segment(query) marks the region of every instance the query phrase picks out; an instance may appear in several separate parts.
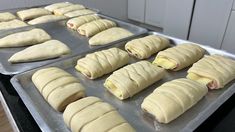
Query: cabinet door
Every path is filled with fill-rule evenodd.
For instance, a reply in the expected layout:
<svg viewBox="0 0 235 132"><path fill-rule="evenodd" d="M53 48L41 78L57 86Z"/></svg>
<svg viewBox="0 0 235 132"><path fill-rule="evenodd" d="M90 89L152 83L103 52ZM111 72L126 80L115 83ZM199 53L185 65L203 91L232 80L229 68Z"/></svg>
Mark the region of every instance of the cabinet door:
<svg viewBox="0 0 235 132"><path fill-rule="evenodd" d="M222 45L222 47L221 48L227 51L235 54L235 35L234 37L235 33L235 11L234 10L231 14L231 17L230 17L227 29L225 35Z"/></svg>
<svg viewBox="0 0 235 132"><path fill-rule="evenodd" d="M148 24L159 27L163 27L165 12L166 4L166 0L146 0L146 6L145 19L145 23Z"/></svg>
<svg viewBox="0 0 235 132"><path fill-rule="evenodd" d="M128 0L128 19L135 20L135 21L144 22L145 14L145 0Z"/></svg>

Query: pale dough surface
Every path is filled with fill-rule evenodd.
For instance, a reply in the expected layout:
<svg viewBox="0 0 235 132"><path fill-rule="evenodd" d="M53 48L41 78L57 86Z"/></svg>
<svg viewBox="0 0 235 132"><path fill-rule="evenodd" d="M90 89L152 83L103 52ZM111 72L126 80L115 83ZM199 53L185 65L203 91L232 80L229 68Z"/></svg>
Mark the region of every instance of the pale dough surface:
<svg viewBox="0 0 235 132"><path fill-rule="evenodd" d="M35 28L37 29L34 29L27 31L20 32L8 35L2 38L0 38L0 47L19 47L23 46L34 45L40 43L42 43L51 39L51 36L43 30L41 29Z"/></svg>
<svg viewBox="0 0 235 132"><path fill-rule="evenodd" d="M74 4L67 2L59 2L61 3L57 3L46 6L45 9L50 10L48 11L54 12L55 9L63 8Z"/></svg>
<svg viewBox="0 0 235 132"><path fill-rule="evenodd" d="M86 8L82 5L78 4L72 4L74 5L70 5L62 8L55 9L54 12L55 15L63 15L69 12L71 12L77 10L85 9Z"/></svg>
<svg viewBox="0 0 235 132"><path fill-rule="evenodd" d="M156 66L147 61L139 61L141 62L134 63L126 66L114 72L106 79L104 85L111 93L115 95L118 99L123 100L127 98L131 97L136 94L143 90L152 84L163 78L165 74L165 70L162 68Z"/></svg>
<svg viewBox="0 0 235 132"><path fill-rule="evenodd" d="M67 105L85 96L85 90L83 86L80 83L78 79L72 76L72 75L61 69L56 67L48 67L50 68L45 68L37 71L33 74L32 79L32 80L34 84L47 102L56 110L59 111L63 111Z"/></svg>
<svg viewBox="0 0 235 132"><path fill-rule="evenodd" d="M197 81L207 86L208 88L213 89L217 89L222 88L228 83L234 79L235 79L235 61L226 57L219 55L209 55L211 56L206 56L197 62L193 64L193 65L188 71L187 79L188 78Z"/></svg>
<svg viewBox="0 0 235 132"><path fill-rule="evenodd" d="M167 82L155 89L151 94L146 97L141 105L141 108L145 111L149 113L156 118L157 121L161 123L168 123L180 116L182 114L194 105L206 95L208 91L207 87L191 80L184 78L180 78L182 79L178 79L171 81Z"/></svg>
<svg viewBox="0 0 235 132"><path fill-rule="evenodd" d="M114 28L110 28L99 33L95 35L89 39L89 44L92 45L103 45L119 40L133 35L134 34L129 31L125 29L118 27L112 27Z"/></svg>
<svg viewBox="0 0 235 132"><path fill-rule="evenodd" d="M113 71L119 68L128 63L129 59L128 53L120 49L116 48L112 48L110 49L104 50L93 53L87 55L83 58L79 59L75 68L87 77L91 79L94 79L100 77Z"/></svg>
<svg viewBox="0 0 235 132"><path fill-rule="evenodd" d="M23 11L18 11L17 14L20 19L24 21L27 20L36 18L44 15L48 15L52 13L51 12L43 8L30 8L32 9L21 10Z"/></svg>
<svg viewBox="0 0 235 132"><path fill-rule="evenodd" d="M74 30L76 30L82 25L89 22L100 19L100 17L96 15L84 15L86 16L81 16L74 18L73 18L69 20L68 19L67 25L68 27Z"/></svg>
<svg viewBox="0 0 235 132"><path fill-rule="evenodd" d="M23 50L18 52L11 56L9 60L8 61L12 63L29 62L33 61L37 61L49 59L59 57L63 55L68 54L71 52L68 46L61 42L57 40L50 40L43 43L31 46Z"/></svg>
<svg viewBox="0 0 235 132"><path fill-rule="evenodd" d="M163 37L155 35L150 35L145 37L132 40L128 42L125 46L125 48L128 52L130 54L136 57L136 58L143 59L149 58L152 54L157 53L159 51L164 49L169 46L170 43L169 40Z"/></svg>
<svg viewBox="0 0 235 132"><path fill-rule="evenodd" d="M9 12L4 12L0 13L0 22L10 21L11 20L16 19L16 16Z"/></svg>
<svg viewBox="0 0 235 132"><path fill-rule="evenodd" d="M184 43L186 44L181 44L171 48L169 48L163 51L160 51L157 55L153 63L166 69L168 69L176 71L180 70L191 65L203 57L205 50L199 46L195 44L189 43Z"/></svg>
<svg viewBox="0 0 235 132"><path fill-rule="evenodd" d="M63 15L67 16L65 17L71 17L69 18L73 17L85 15L92 14L93 14L97 12L87 9L83 9L81 10L77 10L69 12Z"/></svg>
<svg viewBox="0 0 235 132"><path fill-rule="evenodd" d="M8 21L4 22L0 22L0 30L5 30L10 29L23 27L28 26L25 22L22 21L17 19L15 19Z"/></svg>
<svg viewBox="0 0 235 132"><path fill-rule="evenodd" d="M65 16L61 16L51 15L44 15L46 16L42 16L29 21L28 24L33 25L43 23L51 22L61 20L67 18Z"/></svg>

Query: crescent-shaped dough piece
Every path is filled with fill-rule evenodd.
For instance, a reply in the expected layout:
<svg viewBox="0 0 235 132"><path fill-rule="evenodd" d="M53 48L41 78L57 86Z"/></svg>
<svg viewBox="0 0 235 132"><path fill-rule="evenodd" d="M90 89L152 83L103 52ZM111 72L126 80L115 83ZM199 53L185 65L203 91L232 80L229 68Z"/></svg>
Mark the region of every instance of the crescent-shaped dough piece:
<svg viewBox="0 0 235 132"><path fill-rule="evenodd" d="M34 45L40 43L42 43L51 39L51 36L43 30L41 29L36 29L38 28L27 31L20 32L12 34L11 34L0 39L0 47L19 47L23 46Z"/></svg>
<svg viewBox="0 0 235 132"><path fill-rule="evenodd" d="M0 14L0 22L4 22L9 21L17 18L16 17L16 16L9 12L3 12L1 13Z"/></svg>
<svg viewBox="0 0 235 132"><path fill-rule="evenodd" d="M96 15L84 15L86 16L82 16L74 18L73 18L67 21L67 27L72 28L70 29L76 30L82 25L89 22L100 19L100 17Z"/></svg>
<svg viewBox="0 0 235 132"><path fill-rule="evenodd" d="M85 9L85 7L83 5L79 4L72 4L74 5L70 5L62 8L55 9L54 12L55 15L63 15L69 12L71 12L77 10Z"/></svg>
<svg viewBox="0 0 235 132"><path fill-rule="evenodd" d="M128 65L116 71L105 80L104 86L114 95L118 98L118 99L123 100L127 98L131 97L136 94L143 90L152 84L163 78L165 74L165 70L162 68L156 66L147 61L141 61L136 63Z"/></svg>
<svg viewBox="0 0 235 132"><path fill-rule="evenodd" d="M78 79L72 76L72 75L61 69L56 67L51 67L47 68L41 69L35 72L32 77L32 81L44 98L55 110L59 111L63 111L67 105L85 96L85 91L84 87L80 84ZM67 77L67 80L63 79ZM53 90L49 90L47 89L52 89L53 87ZM66 81L67 82L62 82L62 81Z"/></svg>
<svg viewBox="0 0 235 132"><path fill-rule="evenodd" d="M32 19L45 15L50 15L51 13L51 12L43 8L30 8L32 9L21 10L23 11L18 11L17 14L20 19L24 21L27 20Z"/></svg>
<svg viewBox="0 0 235 132"><path fill-rule="evenodd" d="M177 46L170 48L167 49L158 53L153 63L166 69L171 69L169 70L177 71L189 66L197 61L201 58L203 57L205 50L199 46L195 44L185 43L187 44L181 44Z"/></svg>
<svg viewBox="0 0 235 132"><path fill-rule="evenodd" d="M92 10L88 9L84 9L80 10L77 10L69 12L63 15L65 15L65 16L70 18L73 17L85 15L91 14L95 14L96 12Z"/></svg>
<svg viewBox="0 0 235 132"><path fill-rule="evenodd" d="M42 16L29 21L28 24L33 25L43 23L51 22L61 20L67 18L65 16L61 16L51 15L44 15L46 16Z"/></svg>
<svg viewBox="0 0 235 132"><path fill-rule="evenodd" d="M133 127L118 113L114 107L107 103L96 97L86 97L70 104L67 106L63 114L63 117L66 124L71 130L72 132L76 132L80 131L85 132L90 132L97 131L95 132L113 131L113 132L117 131L121 132L125 128L124 132L128 130L128 132L133 132L135 131Z"/></svg>
<svg viewBox="0 0 235 132"><path fill-rule="evenodd" d="M163 37L155 35L150 35L145 37L132 40L128 42L125 46L125 48L128 52L130 54L136 57L136 58L143 59L149 58L152 54L157 53L159 51L164 49L169 46L170 43L169 40Z"/></svg>
<svg viewBox="0 0 235 132"><path fill-rule="evenodd" d="M141 108L155 117L158 122L163 123L168 123L180 116L182 114L194 105L206 95L208 91L207 87L191 80L190 79L180 78L182 79L178 79L168 82L167 82L162 85L154 90L155 91L146 97L141 105Z"/></svg>
<svg viewBox="0 0 235 132"><path fill-rule="evenodd" d="M25 22L22 21L17 19L12 19L14 20L4 22L0 22L0 30L5 30L10 29L23 27L28 26Z"/></svg>
<svg viewBox="0 0 235 132"><path fill-rule="evenodd" d="M59 2L61 3L56 3L49 5L45 7L44 8L52 12L54 12L55 9L63 8L74 4L67 2Z"/></svg>
<svg viewBox="0 0 235 132"><path fill-rule="evenodd" d="M104 45L118 40L129 37L133 35L134 34L129 31L125 29L118 27L112 27L114 28L110 28L99 33L95 35L89 39L89 44L92 45Z"/></svg>
<svg viewBox="0 0 235 132"><path fill-rule="evenodd" d="M68 54L71 52L68 46L61 42L57 40L50 40L43 43L32 46L29 47L23 50L12 55L8 61L12 63L29 62L33 61L37 61L49 59L59 57L63 55Z"/></svg>
<svg viewBox="0 0 235 132"><path fill-rule="evenodd" d="M193 64L193 65L188 71L187 79L188 78L194 80L207 86L208 88L213 89L217 89L222 88L228 83L234 79L235 79L235 61L226 57L219 55L209 55L211 56L206 56L197 62Z"/></svg>
<svg viewBox="0 0 235 132"><path fill-rule="evenodd" d="M129 59L128 53L120 49L116 48L110 48L112 49L104 50L100 51L86 55L84 58L78 60L75 68L83 74L90 79L94 79L100 77L113 71L119 68L128 63Z"/></svg>
<svg viewBox="0 0 235 132"><path fill-rule="evenodd" d="M84 24L77 29L77 30L81 35L85 35L86 37L90 37L100 32L110 28L112 27L116 27L117 26L116 23L110 20L104 19L100 19Z"/></svg>

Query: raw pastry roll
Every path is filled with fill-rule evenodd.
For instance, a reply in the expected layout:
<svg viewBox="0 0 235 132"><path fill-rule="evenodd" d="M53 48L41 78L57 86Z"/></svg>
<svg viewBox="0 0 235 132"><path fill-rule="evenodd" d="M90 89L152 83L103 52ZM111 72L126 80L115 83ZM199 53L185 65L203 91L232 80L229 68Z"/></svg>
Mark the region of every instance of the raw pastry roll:
<svg viewBox="0 0 235 132"><path fill-rule="evenodd" d="M46 16L42 16L29 21L28 24L33 25L43 23L51 22L61 20L67 18L65 16L61 16L51 15L44 15Z"/></svg>
<svg viewBox="0 0 235 132"><path fill-rule="evenodd" d="M13 20L5 22L0 22L0 30L5 30L14 28L18 28L28 26L26 23L17 19L13 19Z"/></svg>
<svg viewBox="0 0 235 132"><path fill-rule="evenodd" d="M55 9L54 12L55 15L63 15L69 12L71 12L77 10L85 9L86 8L82 5L78 4L75 4L61 8Z"/></svg>
<svg viewBox="0 0 235 132"><path fill-rule="evenodd" d="M207 86L208 88L213 89L217 89L222 88L228 83L234 79L235 79L235 61L226 57L219 55L213 55L209 56L206 56L197 62L193 64L193 65L188 71L187 79L188 78L194 80Z"/></svg>
<svg viewBox="0 0 235 132"><path fill-rule="evenodd" d="M44 15L48 15L52 13L51 12L43 8L30 8L32 9L21 10L23 11L18 11L17 14L20 19L24 21L27 20L36 18Z"/></svg>
<svg viewBox="0 0 235 132"><path fill-rule="evenodd" d="M105 19L100 19L98 20L97 20L84 24L83 25L79 27L77 31L82 35L86 35L84 36L88 37L92 36L100 32L110 28L113 27L117 26L115 22Z"/></svg>
<svg viewBox="0 0 235 132"><path fill-rule="evenodd" d="M29 47L12 55L8 61L12 63L26 62L37 61L43 60L50 59L62 56L63 55L68 54L70 53L70 49L63 43L57 40L50 40L43 43L32 46Z"/></svg>
<svg viewBox="0 0 235 132"><path fill-rule="evenodd" d="M120 115L114 107L98 98L90 96L79 100L68 105L65 110L63 114L63 117L66 124L71 130L73 132L103 132L107 131L112 132L133 132L135 131L133 127Z"/></svg>
<svg viewBox="0 0 235 132"><path fill-rule="evenodd" d="M130 65L128 65L116 71L105 80L104 86L114 95L121 100L131 97L136 94L143 90L157 81L163 78L165 74L165 70L162 68L156 66L147 61L141 61Z"/></svg>
<svg viewBox="0 0 235 132"><path fill-rule="evenodd" d="M125 46L125 48L128 52L130 54L136 57L136 58L143 59L149 58L152 54L156 53L161 50L164 49L169 46L170 43L169 40L163 37L155 35L150 35L145 37L132 40L128 42Z"/></svg>
<svg viewBox="0 0 235 132"><path fill-rule="evenodd" d="M40 43L42 43L51 39L51 36L44 31L44 30L36 28L28 31L19 32L17 33L11 34L0 39L0 47L19 47L23 46L34 45Z"/></svg>
<svg viewBox="0 0 235 132"><path fill-rule="evenodd" d="M68 27L74 30L76 30L82 25L89 22L100 19L100 17L96 15L84 15L86 16L82 16L70 19L69 21L68 19L67 25Z"/></svg>
<svg viewBox="0 0 235 132"><path fill-rule="evenodd" d="M4 13L0 13L0 22L10 21L11 20L16 19L16 16L9 12L2 12Z"/></svg>
<svg viewBox="0 0 235 132"><path fill-rule="evenodd" d="M50 10L48 11L54 12L55 9L63 8L74 4L67 2L59 2L61 3L57 3L46 6L45 9Z"/></svg>
<svg viewBox="0 0 235 132"><path fill-rule="evenodd" d="M83 74L90 79L94 79L100 77L113 71L119 68L128 63L129 59L128 53L120 49L116 48L110 48L112 49L104 50L100 51L86 55L84 58L78 60L75 68Z"/></svg>
<svg viewBox="0 0 235 132"><path fill-rule="evenodd" d="M89 44L92 45L104 45L118 40L129 37L133 35L134 34L129 31L125 29L118 27L112 27L114 28L110 28L99 33L95 35L89 39Z"/></svg>
<svg viewBox="0 0 235 132"><path fill-rule="evenodd" d="M166 69L171 69L169 70L177 71L189 66L197 61L201 58L203 57L205 50L199 46L195 44L192 44L188 43L186 44L181 44L177 46L170 48L167 49L158 53L153 63Z"/></svg>
<svg viewBox="0 0 235 132"><path fill-rule="evenodd" d="M63 14L67 17L71 17L69 18L73 17L85 15L92 14L96 13L97 12L87 9L83 9L81 10L76 10L71 12L67 12L69 13Z"/></svg>
<svg viewBox="0 0 235 132"><path fill-rule="evenodd" d="M50 68L45 68L37 71L33 74L32 78L33 84L37 87L38 91L42 94L44 98L55 110L59 111L63 111L67 105L85 96L85 90L83 86L80 83L78 79L74 77L70 74L63 70L56 67L48 67Z"/></svg>
<svg viewBox="0 0 235 132"><path fill-rule="evenodd" d="M167 82L162 85L154 90L151 94L146 97L141 105L141 108L155 117L158 122L163 123L168 123L180 116L182 114L194 105L206 95L208 91L207 87L191 80L190 79L180 78L182 79L178 79L168 82Z"/></svg>

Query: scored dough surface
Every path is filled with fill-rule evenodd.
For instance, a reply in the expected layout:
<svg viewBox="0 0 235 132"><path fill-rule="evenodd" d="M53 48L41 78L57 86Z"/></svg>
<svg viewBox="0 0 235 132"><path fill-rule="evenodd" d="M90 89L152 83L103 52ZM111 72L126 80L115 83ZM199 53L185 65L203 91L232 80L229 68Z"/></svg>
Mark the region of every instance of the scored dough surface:
<svg viewBox="0 0 235 132"><path fill-rule="evenodd" d="M74 4L67 2L59 2L61 3L57 3L46 6L45 9L50 10L48 11L54 12L55 9L63 8Z"/></svg>
<svg viewBox="0 0 235 132"><path fill-rule="evenodd" d="M82 5L78 4L72 4L74 5L70 5L62 8L55 9L54 12L55 15L63 15L69 12L71 12L77 10L85 9L86 8Z"/></svg>
<svg viewBox="0 0 235 132"><path fill-rule="evenodd" d="M51 12L43 8L30 8L32 9L21 10L23 11L18 11L17 14L20 19L24 21L27 20L32 19L45 15L50 15L51 13Z"/></svg>
<svg viewBox="0 0 235 132"><path fill-rule="evenodd" d="M88 9L80 9L82 10L77 10L70 12L69 12L63 15L65 15L65 16L70 18L73 17L85 15L97 13L95 11Z"/></svg>

